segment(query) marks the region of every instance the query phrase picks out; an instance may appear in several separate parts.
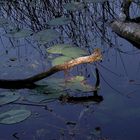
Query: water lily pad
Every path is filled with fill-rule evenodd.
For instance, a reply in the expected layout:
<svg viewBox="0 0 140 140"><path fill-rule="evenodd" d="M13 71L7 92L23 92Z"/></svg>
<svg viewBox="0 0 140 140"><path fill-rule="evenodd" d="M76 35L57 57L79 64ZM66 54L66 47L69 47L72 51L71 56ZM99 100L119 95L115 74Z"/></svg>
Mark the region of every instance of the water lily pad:
<svg viewBox="0 0 140 140"><path fill-rule="evenodd" d="M68 80L67 81L64 86L68 89L72 90L73 91L79 91L86 92L94 90L93 89L93 87L89 85L85 82L85 78L82 76L76 76L74 77L73 77Z"/></svg>
<svg viewBox="0 0 140 140"><path fill-rule="evenodd" d="M35 34L34 33L34 38L38 41L39 41L40 44L44 44L52 41L58 38L60 35L58 32L52 29L47 29L43 30Z"/></svg>
<svg viewBox="0 0 140 140"><path fill-rule="evenodd" d="M84 3L78 2L73 2L69 3L66 3L64 6L65 9L69 11L75 11L83 9L85 7Z"/></svg>
<svg viewBox="0 0 140 140"><path fill-rule="evenodd" d="M22 109L18 109L20 110L12 110L2 113L0 113L0 123L5 124L12 124L20 122L26 119L31 115L31 111Z"/></svg>
<svg viewBox="0 0 140 140"><path fill-rule="evenodd" d="M67 89L71 89L69 90L74 91L86 92L93 91L93 87L86 83L84 76L75 76L71 78L66 80L67 79L55 78L50 78L46 80L48 81L43 82L45 85L37 87L37 89L36 87L37 93L41 94L46 93L47 96L44 98L48 100L50 99L59 97L60 95L64 95L68 94L64 91ZM43 96L40 98L43 98L44 94ZM39 98L37 99L36 97L37 101Z"/></svg>
<svg viewBox="0 0 140 140"><path fill-rule="evenodd" d="M19 100L20 94L16 92L3 92L1 93L0 94L0 105L2 105L10 103L16 101L18 98Z"/></svg>
<svg viewBox="0 0 140 140"><path fill-rule="evenodd" d="M31 36L31 35L33 32L31 30L27 29L20 29L18 30L13 30L15 31L12 30L5 35L8 37L19 38L23 38Z"/></svg>
<svg viewBox="0 0 140 140"><path fill-rule="evenodd" d="M69 24L71 21L69 18L65 17L60 17L53 19L48 22L47 24L52 26L63 25Z"/></svg>
<svg viewBox="0 0 140 140"><path fill-rule="evenodd" d="M65 80L62 78L47 78L47 81L40 81L39 84L44 85L53 86L51 85L56 86L54 85L58 86L60 84L58 83L63 83Z"/></svg>
<svg viewBox="0 0 140 140"><path fill-rule="evenodd" d="M81 82L85 80L84 76L76 76L71 78L67 81L72 82Z"/></svg>
<svg viewBox="0 0 140 140"><path fill-rule="evenodd" d="M72 45L66 44L57 44L59 45L55 45L53 46L48 49L47 50L48 53L59 54L63 54L63 55L71 58L75 58L80 56L87 55L87 52L84 50L80 48L76 47Z"/></svg>
<svg viewBox="0 0 140 140"><path fill-rule="evenodd" d="M62 50L62 54L68 57L73 58L79 57L82 56L87 55L87 52L84 50L80 48L76 47L68 47L66 48L65 48Z"/></svg>
<svg viewBox="0 0 140 140"><path fill-rule="evenodd" d="M51 94L52 97L48 96L50 97L46 96L48 95L42 94L31 94L27 96L26 100L32 102L38 103L42 103L48 100L54 99L55 97L55 95ZM52 95L53 95L54 96L52 96ZM57 95L56 94L56 96L57 96ZM53 99L53 97L54 97L54 98Z"/></svg>
<svg viewBox="0 0 140 140"><path fill-rule="evenodd" d="M67 93L57 91L57 92L46 94L36 93L38 94L31 94L27 96L26 100L31 102L40 103L47 103L45 102L52 100L57 99L61 96L59 95L64 95Z"/></svg>
<svg viewBox="0 0 140 140"><path fill-rule="evenodd" d="M56 45L55 45L47 49L48 54L49 53L56 54L62 54L62 51L63 49L69 47L67 48L74 47L73 45L67 44L58 44Z"/></svg>
<svg viewBox="0 0 140 140"><path fill-rule="evenodd" d="M60 56L52 60L52 64L53 66L65 63L67 61L71 60L72 58L65 56Z"/></svg>
<svg viewBox="0 0 140 140"><path fill-rule="evenodd" d="M48 78L48 81L43 84L47 83L45 84L47 85L41 85L37 87L34 91L35 92L31 94L26 97L26 101L27 100L31 102L43 103L54 99L58 99L60 96L61 95L66 95L65 91L64 93L64 88L59 85L61 83L57 82L61 80L54 78L56 79L50 79L50 82Z"/></svg>

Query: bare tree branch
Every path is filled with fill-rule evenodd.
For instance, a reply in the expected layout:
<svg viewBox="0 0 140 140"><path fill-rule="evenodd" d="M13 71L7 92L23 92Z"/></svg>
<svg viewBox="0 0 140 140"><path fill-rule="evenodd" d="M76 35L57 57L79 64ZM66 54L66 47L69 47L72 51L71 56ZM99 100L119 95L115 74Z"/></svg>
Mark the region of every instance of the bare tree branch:
<svg viewBox="0 0 140 140"><path fill-rule="evenodd" d="M0 79L0 87L11 88L19 87L19 88L23 87L27 87L31 85L34 85L34 83L45 78L50 76L51 75L52 75L57 72L70 69L74 67L75 66L80 65L78 64L90 63L98 61L102 59L102 57L100 49L95 49L91 55L87 56L79 57L66 62L63 64L58 65L54 66L47 71L40 73L36 75L32 76L28 78L22 79Z"/></svg>

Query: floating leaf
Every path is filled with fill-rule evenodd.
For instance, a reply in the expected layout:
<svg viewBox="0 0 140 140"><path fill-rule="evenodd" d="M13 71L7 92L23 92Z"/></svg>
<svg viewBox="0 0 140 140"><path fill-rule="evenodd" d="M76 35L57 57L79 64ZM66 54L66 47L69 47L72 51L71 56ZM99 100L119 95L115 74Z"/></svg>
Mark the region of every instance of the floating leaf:
<svg viewBox="0 0 140 140"><path fill-rule="evenodd" d="M26 100L27 100L31 102L40 103L47 100L48 100L53 98L48 98L48 96L44 94L31 94L27 96Z"/></svg>
<svg viewBox="0 0 140 140"><path fill-rule="evenodd" d="M43 81L42 80L41 85L45 85L52 86L52 84L54 88L55 84L57 87L59 84L60 83L64 83L64 79L60 78L48 78L47 81Z"/></svg>
<svg viewBox="0 0 140 140"><path fill-rule="evenodd" d="M74 77L73 77L67 81L71 82L81 82L85 80L84 76L76 76Z"/></svg>
<svg viewBox="0 0 140 140"><path fill-rule="evenodd" d="M65 44L57 44L59 45L55 45L51 47L48 49L47 50L48 53L59 54L63 54L63 55L71 58L75 58L80 56L87 55L87 52L86 51L82 49L71 45Z"/></svg>
<svg viewBox="0 0 140 140"><path fill-rule="evenodd" d="M62 90L64 90L63 87L62 88L59 84L55 82L53 82L57 84L53 85L55 84L51 84L52 82L49 83L49 79L48 82L45 83L48 85L42 85L36 88L36 92L35 90L34 94L29 94L31 95L27 96L26 100L27 100L31 102L44 103L44 102L59 98L61 94L62 95L66 95L66 93ZM58 79L55 81L59 81Z"/></svg>
<svg viewBox="0 0 140 140"><path fill-rule="evenodd" d="M42 94L43 93L50 94L51 93L58 92L62 92L64 88L59 85L62 83L64 83L64 79L58 78L60 79L56 78L51 78L47 79L47 81L43 81L43 84L42 81L40 86L36 88L37 92Z"/></svg>
<svg viewBox="0 0 140 140"><path fill-rule="evenodd" d="M18 110L11 110L0 114L0 123L5 124L12 124L20 122L26 119L31 115L31 111L27 110L23 110L22 109Z"/></svg>
<svg viewBox="0 0 140 140"><path fill-rule="evenodd" d="M52 29L45 29L47 30L43 30L35 34L34 33L34 38L38 41L39 41L40 44L44 44L52 41L58 38L60 35L58 32Z"/></svg>
<svg viewBox="0 0 140 140"><path fill-rule="evenodd" d="M84 50L80 48L76 47L66 47L68 48L64 48L62 51L62 54L68 57L73 58L79 57L85 55L87 55L87 52Z"/></svg>
<svg viewBox="0 0 140 140"><path fill-rule="evenodd" d="M83 9L85 6L83 3L79 2L73 2L69 3L66 3L64 6L65 9L69 11L75 11Z"/></svg>
<svg viewBox="0 0 140 140"><path fill-rule="evenodd" d="M29 101L34 102L43 103L47 101L49 101L53 99L56 99L60 97L60 95L65 95L66 93L65 94L64 89L61 85L61 83L64 83L64 79L52 78L48 78L47 81L43 81L38 84L40 84L36 89L35 87L34 93L33 93L26 97L28 98L25 98Z"/></svg>
<svg viewBox="0 0 140 140"><path fill-rule="evenodd" d="M60 17L53 19L48 22L47 24L52 26L63 25L69 24L71 21L69 18L65 17Z"/></svg>
<svg viewBox="0 0 140 140"><path fill-rule="evenodd" d="M7 33L6 36L8 37L19 38L23 38L31 36L31 35L33 32L31 30L27 29L21 29L17 30L14 30L13 32L13 30Z"/></svg>
<svg viewBox="0 0 140 140"><path fill-rule="evenodd" d="M26 100L31 101L29 102L42 103L46 103L46 102L54 99L58 99L60 96L61 95L66 95L64 93L57 91L59 92L54 93L44 94L38 94L40 93L36 94L31 94L28 96L27 96Z"/></svg>
<svg viewBox="0 0 140 140"><path fill-rule="evenodd" d="M54 78L50 78L46 80L48 81L45 81L44 85L45 83L45 85L37 87L37 89L36 87L37 93L44 94L42 93L46 93L46 94L48 97L45 98L50 98L51 94L55 94L51 96L53 96L54 98L54 96L59 97L61 95L66 95L66 92L65 94L64 89L70 89L71 91L75 91L86 92L93 91L93 87L87 84L84 77L82 76L76 76L74 77L73 77L67 80L66 79Z"/></svg>
<svg viewBox="0 0 140 140"><path fill-rule="evenodd" d="M53 66L65 63L67 61L71 60L72 58L64 56L60 56L52 60L52 64Z"/></svg>
<svg viewBox="0 0 140 140"><path fill-rule="evenodd" d="M67 81L64 86L69 89L73 91L79 91L86 92L94 90L93 89L93 87L85 83L85 78L82 76L77 76L73 77L71 79L67 80Z"/></svg>
<svg viewBox="0 0 140 140"><path fill-rule="evenodd" d="M13 92L3 92L1 93L0 94L0 105L2 105L10 103L16 101L18 98L19 100L20 94L19 93Z"/></svg>
<svg viewBox="0 0 140 140"><path fill-rule="evenodd" d="M87 92L93 91L93 88L89 85L83 83L77 82L72 82L74 83L70 82L65 85L65 86L72 91L76 91Z"/></svg>
<svg viewBox="0 0 140 140"><path fill-rule="evenodd" d="M55 45L47 49L48 54L49 53L56 54L62 54L62 50L65 48L70 47L68 48L73 47L74 47L74 46L67 44L58 44L56 45Z"/></svg>

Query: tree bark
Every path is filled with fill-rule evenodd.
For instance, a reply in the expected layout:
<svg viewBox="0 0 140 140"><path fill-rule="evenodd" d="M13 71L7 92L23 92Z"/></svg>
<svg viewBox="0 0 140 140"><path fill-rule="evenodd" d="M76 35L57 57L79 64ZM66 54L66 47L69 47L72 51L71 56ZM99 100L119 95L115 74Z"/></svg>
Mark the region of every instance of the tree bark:
<svg viewBox="0 0 140 140"><path fill-rule="evenodd" d="M140 48L139 46L140 44L140 17L134 18L136 19L131 19L129 12L130 6L133 0L123 0L121 8L122 15L124 14L126 18L124 21L119 20L115 20L115 21L111 23L112 30L120 36L131 42L133 44L138 48Z"/></svg>
<svg viewBox="0 0 140 140"><path fill-rule="evenodd" d="M133 43L139 44L140 46L140 24L133 22L126 22L118 21L114 21L111 25L113 31L122 37Z"/></svg>
<svg viewBox="0 0 140 140"><path fill-rule="evenodd" d="M63 64L57 65L49 69L49 70L38 74L30 77L29 78L21 79L0 79L0 87L3 88L21 88L34 87L35 85L34 83L45 78L50 76L51 75L52 75L57 72L70 69L74 67L75 66L80 65L78 64L90 63L98 61L102 59L101 50L99 49L95 49L91 55L87 56L79 57L66 62Z"/></svg>

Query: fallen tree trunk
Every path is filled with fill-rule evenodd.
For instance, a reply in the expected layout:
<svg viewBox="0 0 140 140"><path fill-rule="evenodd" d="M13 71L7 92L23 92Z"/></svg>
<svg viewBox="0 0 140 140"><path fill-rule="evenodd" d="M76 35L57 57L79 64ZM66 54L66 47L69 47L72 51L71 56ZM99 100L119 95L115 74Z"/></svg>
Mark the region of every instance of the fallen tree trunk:
<svg viewBox="0 0 140 140"><path fill-rule="evenodd" d="M139 17L132 19L131 19L129 11L130 9L131 3L132 5L133 0L123 0L122 3L120 11L120 15L119 19L111 23L112 30L120 36L124 38L133 44L138 48L140 48L139 46L140 44L140 17Z"/></svg>
<svg viewBox="0 0 140 140"><path fill-rule="evenodd" d="M21 79L0 79L0 87L3 88L21 88L34 87L35 84L34 83L45 78L50 76L51 75L52 75L57 72L67 70L72 68L77 65L86 63L90 63L98 61L102 59L102 57L100 49L95 49L91 55L87 56L79 57L66 62L63 64L57 65L49 69L49 70L38 74L30 77L29 78Z"/></svg>
<svg viewBox="0 0 140 140"><path fill-rule="evenodd" d="M128 21L130 22L117 21L113 21L115 22L111 23L111 26L112 30L120 36L124 38L133 43L135 43L139 45L140 45L140 24L138 23Z"/></svg>

